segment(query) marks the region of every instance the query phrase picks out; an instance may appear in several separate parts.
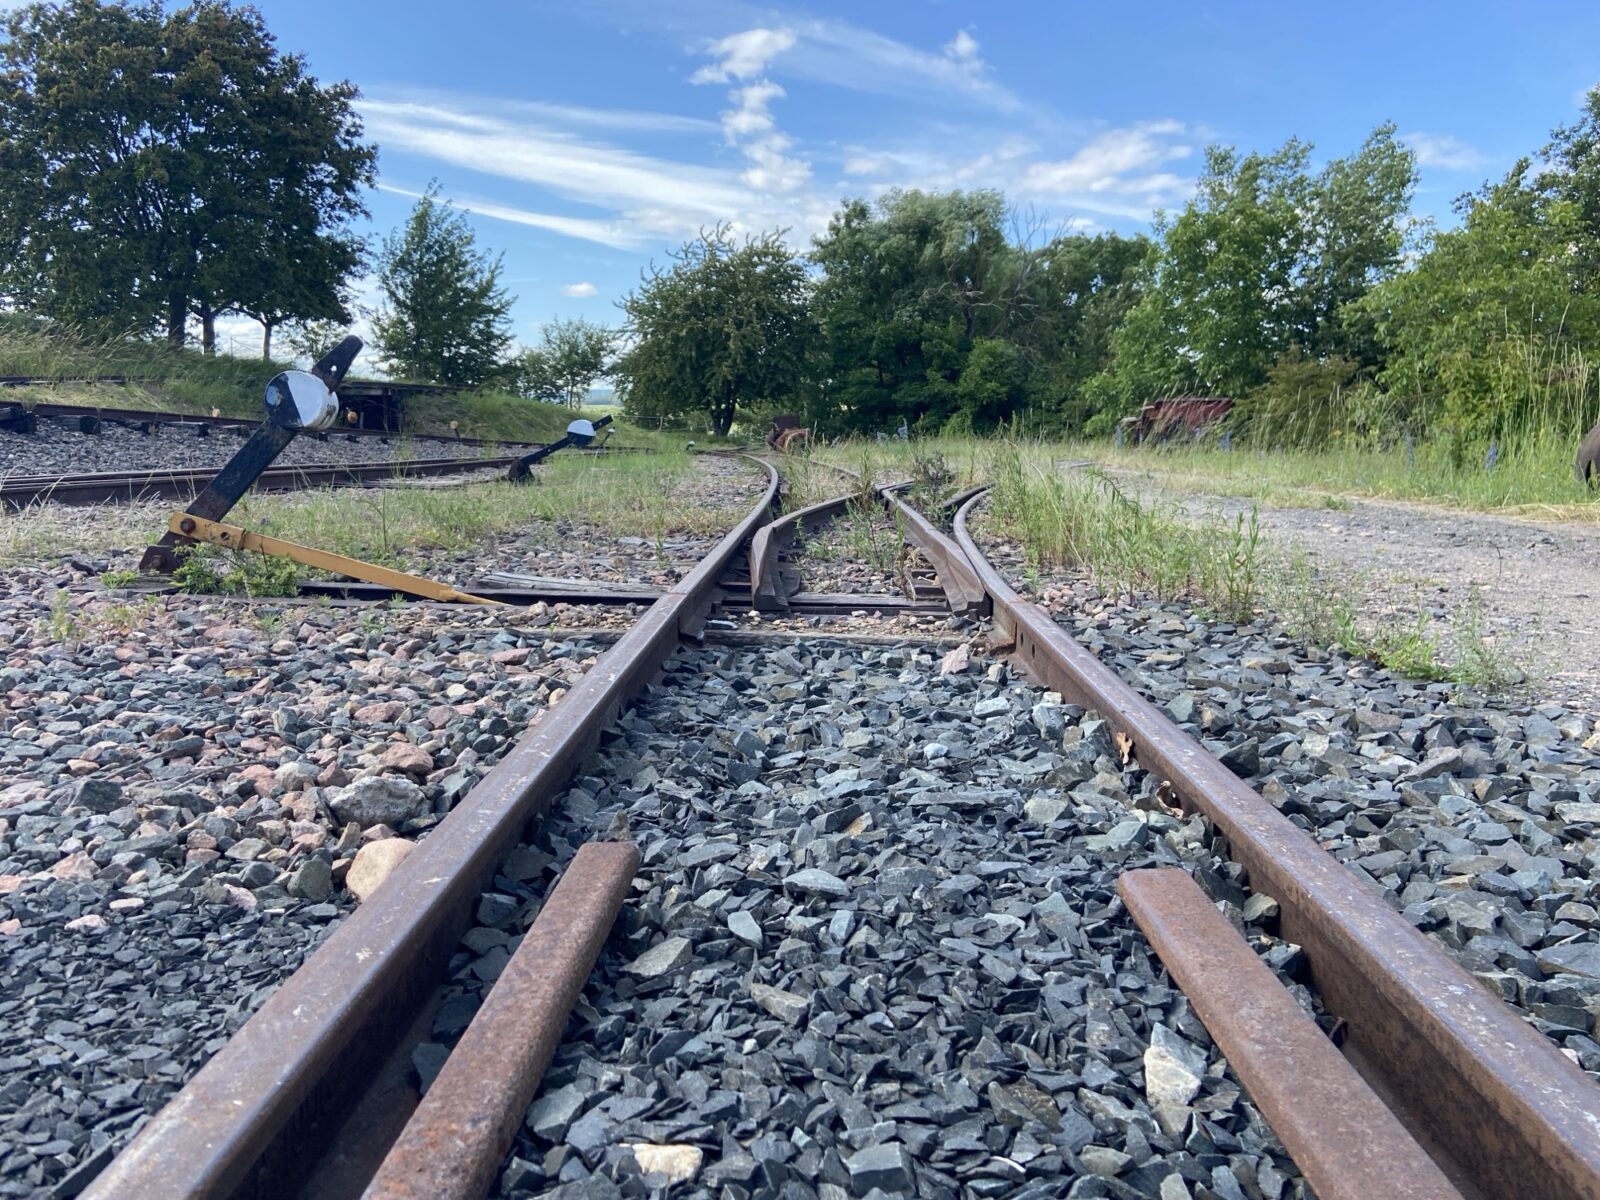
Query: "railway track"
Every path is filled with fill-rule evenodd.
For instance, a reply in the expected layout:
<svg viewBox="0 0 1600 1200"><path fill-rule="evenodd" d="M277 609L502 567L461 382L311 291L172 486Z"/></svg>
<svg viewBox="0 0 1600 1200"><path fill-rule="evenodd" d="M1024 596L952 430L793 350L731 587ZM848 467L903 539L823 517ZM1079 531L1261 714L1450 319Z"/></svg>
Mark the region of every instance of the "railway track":
<svg viewBox="0 0 1600 1200"><path fill-rule="evenodd" d="M815 1194L817 1180L846 1194L1063 1194L1075 1175L1137 1176L1136 1155L1096 1144L1115 1110L1084 1100L1106 1086L1083 1049L1121 1044L1109 998L1154 987L1125 955L1135 920L1319 1197L1600 1197L1600 1088L1552 1044L1005 582L966 528L982 494L964 497L948 531L889 487L879 493L929 568L905 603L937 585L949 612L992 621L991 650L1046 693L1016 733L992 732L1020 704L999 675L968 686L914 647L843 649L822 637L736 651L700 648L715 605L804 611L808 600L782 553L799 531L840 515L848 498L773 519L778 478L770 466L762 499L684 579L660 592L617 588L614 601L650 607L88 1187L88 1196L466 1196L528 1194L631 1168L664 1186L720 1144L712 1186L747 1194ZM1073 723L1102 779L1117 760L1148 827L1169 828L1198 813L1255 890L1281 906L1283 938L1302 948L1322 1005L1343 1034L1341 1055L1177 864L1115 878L1121 906L1110 905L1105 876L1066 865L1097 847L1039 818L1032 833L1017 823L1039 733ZM514 889L500 869L541 824L570 852L558 886L509 942L486 900ZM479 972L470 1019L420 1099L411 1076L447 1002L458 1012L463 945L502 947L495 971ZM1139 1138L1229 1163L1214 1127L1184 1107L1176 1136L1158 1120ZM711 765L656 793L638 764L651 739ZM827 680L868 680L850 736L814 718ZM945 931L913 962L881 961L876 948L923 921ZM1050 924L1061 941L998 955L1020 913ZM638 1114L684 1112L610 1157L605 1145ZM788 1074L804 1101L773 1106L750 1079L758 1068ZM599 957L602 989L567 1049L561 1032ZM673 1090L657 1072L695 1073L707 1063L721 1090ZM589 1109L599 1143L569 1134L587 1089L615 1097ZM867 747L916 748L892 776L872 773ZM1062 998L1086 994L1051 966L1092 970L1087 1018ZM955 1084L939 1042L978 1043ZM893 695L917 690L934 718L897 716ZM1095 1195L1153 1194L1157 1176L1143 1176ZM967 781L958 787L933 774L956 751ZM563 1085L528 1111L554 1059ZM883 996L907 970L920 982L898 1003ZM602 954L619 911L626 954ZM974 829L999 829L964 868ZM919 1068L896 1047L930 1043ZM568 1141L532 1160L553 1130ZM812 756L823 766L793 782Z"/></svg>
<svg viewBox="0 0 1600 1200"><path fill-rule="evenodd" d="M0 477L0 505L12 511L43 503L86 505L156 499L190 500L202 491L217 474L216 467L205 468ZM513 457L478 457L417 459L359 463L276 467L265 470L253 486L260 491L280 492L325 487L353 486L386 480L451 475L482 469L506 470Z"/></svg>
<svg viewBox="0 0 1600 1200"><path fill-rule="evenodd" d="M0 429L20 427L29 431L40 417L76 423L79 429L87 433L97 432L104 426L114 426L148 434L165 428L207 437L213 431L249 432L262 424L258 418L253 418L100 406L41 403L24 405L0 400ZM341 436L351 439L377 438L381 440L406 436L400 431L349 426L328 431L325 436ZM537 448L541 442L449 436L446 440L468 446ZM0 389L39 383L79 382L12 377L0 379ZM134 382L116 377L109 382ZM431 438L441 438L445 435L427 434Z"/></svg>

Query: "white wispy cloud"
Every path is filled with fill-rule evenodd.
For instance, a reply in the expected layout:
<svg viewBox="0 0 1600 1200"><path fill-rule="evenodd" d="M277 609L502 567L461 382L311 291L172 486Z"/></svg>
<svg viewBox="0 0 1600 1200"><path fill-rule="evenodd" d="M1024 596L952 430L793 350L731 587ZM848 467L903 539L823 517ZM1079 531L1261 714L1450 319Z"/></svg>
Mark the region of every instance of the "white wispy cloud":
<svg viewBox="0 0 1600 1200"><path fill-rule="evenodd" d="M943 48L945 55L961 62L977 61L979 57L979 43L965 30L960 30Z"/></svg>
<svg viewBox="0 0 1600 1200"><path fill-rule="evenodd" d="M710 50L717 60L694 73L690 83L724 82L733 79L750 81L745 86L733 88L728 94L733 106L721 114L725 140L744 154L750 164L741 175L741 181L755 190L780 194L794 193L806 185L811 175L810 162L790 154L792 140L778 130L769 104L786 95L784 89L768 78L759 77L773 57L794 45L793 35L784 30L754 29L715 42Z"/></svg>
<svg viewBox="0 0 1600 1200"><path fill-rule="evenodd" d="M1419 132L1402 133L1399 138L1414 151L1418 164L1422 166L1453 170L1469 170L1484 167L1489 161L1488 156L1469 144L1451 135Z"/></svg>
<svg viewBox="0 0 1600 1200"><path fill-rule="evenodd" d="M627 227L624 222L572 217L534 211L480 199L453 195L446 198L451 205L462 210L490 218L547 230L566 236L626 250L640 249L655 240ZM377 189L391 194L417 199L424 195L421 191L380 182Z"/></svg>
<svg viewBox="0 0 1600 1200"><path fill-rule="evenodd" d="M592 283L586 281L577 283L564 285L561 290L563 296L571 298L590 298L596 296L598 288Z"/></svg>
<svg viewBox="0 0 1600 1200"><path fill-rule="evenodd" d="M796 40L793 32L786 29L753 28L718 40L709 47L708 53L717 60L698 69L689 81L696 84L728 82L732 79L745 80L760 75L774 58L793 47Z"/></svg>
<svg viewBox="0 0 1600 1200"><path fill-rule="evenodd" d="M735 236L786 227L794 244L804 247L813 233L826 227L832 199L798 186L810 169L783 161L784 138L740 146L749 164L743 169L702 165L654 157L598 140L580 131L552 129L542 121L518 121L473 110L471 98L433 97L428 104L390 97L361 102L368 130L387 152L403 151L429 161L531 188L598 212L574 215L478 195L459 184L460 171L448 174L446 192L452 204L471 213L626 250L646 249L680 241L713 224L728 224ZM380 190L414 199L421 191L390 183L379 183Z"/></svg>
<svg viewBox="0 0 1600 1200"><path fill-rule="evenodd" d="M1187 139L1188 127L1176 120L1158 120L1100 133L1067 157L1051 161L1038 161L1029 165L1018 182L1020 189L1032 196L1115 215L1145 216L1153 206L1178 200L1191 192L1194 181L1165 168L1194 154L1194 147Z"/></svg>
<svg viewBox="0 0 1600 1200"><path fill-rule="evenodd" d="M923 49L841 20L828 19L789 23L797 42L783 60L783 71L824 83L872 93L909 96L946 102L956 100L1013 113L1025 107L1018 97L996 79L988 63L982 58L977 40L966 30L958 30L950 41L937 50Z"/></svg>
<svg viewBox="0 0 1600 1200"><path fill-rule="evenodd" d="M368 132L388 151L401 150L476 172L536 185L558 196L617 212L626 224L525 212L519 217L489 213L485 206L474 204L472 210L568 232L612 245L637 244L653 233L673 233L721 219L745 205L745 191L725 171L655 157L535 123L479 113L462 106L370 99L360 102Z"/></svg>

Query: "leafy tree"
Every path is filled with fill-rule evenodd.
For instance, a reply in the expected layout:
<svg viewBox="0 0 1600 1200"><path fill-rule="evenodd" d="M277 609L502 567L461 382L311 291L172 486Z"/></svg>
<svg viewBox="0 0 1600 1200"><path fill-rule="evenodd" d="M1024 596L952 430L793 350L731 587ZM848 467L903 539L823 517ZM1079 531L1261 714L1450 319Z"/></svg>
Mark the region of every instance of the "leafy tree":
<svg viewBox="0 0 1600 1200"><path fill-rule="evenodd" d="M1600 342L1600 297L1579 286L1586 268L1586 221L1580 202L1529 183L1530 162L1522 159L1503 180L1457 203L1463 219L1459 228L1437 233L1413 269L1384 283L1358 303L1390 354L1380 378L1393 394L1420 410L1421 421L1434 416L1464 438L1483 437L1520 424L1520 406L1530 398L1530 378L1548 369L1563 370L1563 350Z"/></svg>
<svg viewBox="0 0 1600 1200"><path fill-rule="evenodd" d="M1031 320L1037 309L1031 286L1043 256L1020 250L1007 239L1004 197L993 191L931 193L895 190L872 206L861 200L847 201L815 241L811 258L825 273L818 287L817 306L827 356L825 403L828 422L850 428L883 428L903 420L936 429L961 407L957 389L968 356L977 340L1009 337Z"/></svg>
<svg viewBox="0 0 1600 1200"><path fill-rule="evenodd" d="M294 356L314 362L336 345L348 334L348 323L336 320L311 318L286 322L283 326L283 342Z"/></svg>
<svg viewBox="0 0 1600 1200"><path fill-rule="evenodd" d="M1312 355L1345 356L1371 365L1377 359L1377 347L1370 328L1350 306L1377 284L1395 275L1401 268L1409 230L1407 218L1416 183L1415 154L1395 139L1395 126L1389 122L1376 128L1355 155L1328 163L1313 184L1306 218L1307 242L1298 284L1299 310L1295 341Z"/></svg>
<svg viewBox="0 0 1600 1200"><path fill-rule="evenodd" d="M306 74L302 56L280 54L257 11L220 0L203 0L169 12L158 2L137 5L70 0L62 5L36 4L10 14L0 46L0 248L8 252L0 269L0 291L9 299L70 320L139 331L163 324L170 344L182 346L189 314L199 315L209 348L216 314L235 307L283 316L346 316L338 293L360 262L361 244L349 224L365 212L360 193L373 180L375 149L363 143L352 84L321 85Z"/></svg>
<svg viewBox="0 0 1600 1200"><path fill-rule="evenodd" d="M704 416L714 434L725 437L737 417L765 405L792 405L804 386L816 329L810 306L811 288L803 265L783 244L780 233L768 233L737 243L722 225L681 246L665 269L653 265L639 287L622 302L630 345L611 371L630 415L654 417Z"/></svg>
<svg viewBox="0 0 1600 1200"><path fill-rule="evenodd" d="M579 318L553 321L542 326L540 345L522 351L514 367L518 391L529 398L560 402L577 409L586 399L595 380L605 374L615 347L616 333L605 327Z"/></svg>
<svg viewBox="0 0 1600 1200"><path fill-rule="evenodd" d="M506 370L507 386L517 394L531 400L555 404L566 404L566 392L554 371L551 358L541 347L528 347L512 358Z"/></svg>
<svg viewBox="0 0 1600 1200"><path fill-rule="evenodd" d="M1292 139L1274 153L1241 155L1231 148L1210 146L1196 195L1175 218L1156 221L1159 249L1146 264L1144 294L1113 338L1113 365L1090 391L1126 409L1180 387L1239 397L1265 381L1272 364L1296 347L1312 355L1345 355L1371 361L1377 353L1369 326L1351 322L1353 302L1399 270L1407 230L1404 220L1415 184L1414 156L1396 141L1392 124L1377 128L1356 155L1331 162L1317 175L1308 172L1310 146Z"/></svg>
<svg viewBox="0 0 1600 1200"><path fill-rule="evenodd" d="M1058 236L1043 249L1041 264L1029 283L1033 292L1032 320L1013 334L1013 340L1026 354L1032 366L1027 404L1046 424L1076 432L1099 405L1085 387L1089 380L1107 367L1113 356L1113 337L1140 296L1141 269L1152 247L1144 236L1125 237L1110 234Z"/></svg>
<svg viewBox="0 0 1600 1200"><path fill-rule="evenodd" d="M434 180L414 208L405 226L386 237L379 260L379 283L383 305L374 319L375 347L387 370L402 377L465 387L481 386L500 373L511 340L509 311L515 300L499 285L503 261L478 250L466 216L439 198L439 184Z"/></svg>
<svg viewBox="0 0 1600 1200"><path fill-rule="evenodd" d="M1587 93L1580 118L1573 124L1556 129L1541 155L1546 168L1536 177L1535 185L1544 195L1572 204L1575 214L1579 253L1571 265L1578 285L1588 291L1600 284L1600 86Z"/></svg>

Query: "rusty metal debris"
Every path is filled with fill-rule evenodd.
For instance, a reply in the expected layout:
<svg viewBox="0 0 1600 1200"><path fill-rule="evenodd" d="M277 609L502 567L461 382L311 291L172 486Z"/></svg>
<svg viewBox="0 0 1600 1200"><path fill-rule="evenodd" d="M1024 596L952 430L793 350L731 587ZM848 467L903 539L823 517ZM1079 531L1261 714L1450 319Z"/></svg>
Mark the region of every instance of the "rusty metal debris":
<svg viewBox="0 0 1600 1200"><path fill-rule="evenodd" d="M580 994L618 914L640 860L633 845L619 842L582 845L513 955L363 1195L373 1200L476 1200L486 1194L558 1044L570 1010Z"/></svg>
<svg viewBox="0 0 1600 1200"><path fill-rule="evenodd" d="M771 426L765 438L767 444L771 449L782 452L802 450L809 446L812 439L810 430L806 425L804 417L798 414L780 414L774 418Z"/></svg>
<svg viewBox="0 0 1600 1200"><path fill-rule="evenodd" d="M1457 1189L1299 1006L1272 972L1183 870L1166 868L1128 871L1117 880L1117 892L1258 1107L1321 1200L1461 1200Z"/></svg>
<svg viewBox="0 0 1600 1200"><path fill-rule="evenodd" d="M1451 1178L1472 1180L1484 1194L1531 1200L1600 1199L1600 1088L1573 1062L1299 829L1063 630L1045 610L1019 596L981 554L966 526L977 496L957 512L955 532L992 602L994 622L1016 640L1010 660L1031 678L1099 714L1135 740L1140 767L1170 784L1183 803L1213 821L1255 887L1279 900L1283 936L1303 947L1326 1008L1349 1023L1349 1056L1435 1157L1445 1156Z"/></svg>

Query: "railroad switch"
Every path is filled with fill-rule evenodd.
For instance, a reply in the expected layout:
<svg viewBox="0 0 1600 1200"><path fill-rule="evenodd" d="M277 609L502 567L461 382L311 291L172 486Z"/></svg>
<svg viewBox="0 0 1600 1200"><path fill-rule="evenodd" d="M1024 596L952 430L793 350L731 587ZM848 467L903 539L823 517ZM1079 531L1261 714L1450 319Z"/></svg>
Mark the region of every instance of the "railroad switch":
<svg viewBox="0 0 1600 1200"><path fill-rule="evenodd" d="M522 457L512 464L508 478L514 482L527 482L532 480L531 468L560 450L570 446L587 447L594 441L598 431L610 425L614 419L608 415L593 422L583 418L570 422L565 437L541 447Z"/></svg>
<svg viewBox="0 0 1600 1200"><path fill-rule="evenodd" d="M279 373L267 384L265 396L266 419L181 515L214 522L225 516L300 432L327 429L339 414L337 389L363 345L360 338L348 336L319 360L309 372L294 370ZM176 551L179 546L193 543L194 539L171 529L155 544L147 548L139 566L142 571L170 574L176 567Z"/></svg>
<svg viewBox="0 0 1600 1200"><path fill-rule="evenodd" d="M186 510L172 515L168 529L159 542L147 548L140 569L169 575L175 568L178 548L203 542L229 549L267 554L433 600L495 605L502 602L460 591L450 585L280 539L260 535L220 521L298 434L307 433L323 439L339 415L338 387L364 343L351 335L318 361L309 372L293 370L280 373L267 384L265 397L266 419ZM570 428L568 445L577 438ZM593 438L591 426L583 443Z"/></svg>

